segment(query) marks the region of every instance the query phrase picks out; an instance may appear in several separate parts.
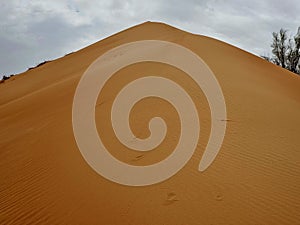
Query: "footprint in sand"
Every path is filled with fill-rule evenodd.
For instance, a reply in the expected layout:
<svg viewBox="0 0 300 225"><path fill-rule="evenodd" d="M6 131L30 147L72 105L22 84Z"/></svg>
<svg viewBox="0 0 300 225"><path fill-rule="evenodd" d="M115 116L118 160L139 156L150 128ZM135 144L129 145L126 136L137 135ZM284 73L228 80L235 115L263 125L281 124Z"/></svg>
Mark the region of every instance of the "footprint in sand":
<svg viewBox="0 0 300 225"><path fill-rule="evenodd" d="M223 200L223 196L220 194L219 194L215 196L215 200L218 201L222 201Z"/></svg>
<svg viewBox="0 0 300 225"><path fill-rule="evenodd" d="M141 160L144 156L144 154L142 154L137 156L133 159L132 160L132 161L136 161Z"/></svg>
<svg viewBox="0 0 300 225"><path fill-rule="evenodd" d="M172 192L170 193L168 193L167 196L166 200L165 200L163 205L170 205L176 202L177 201L179 201L177 198L176 194Z"/></svg>

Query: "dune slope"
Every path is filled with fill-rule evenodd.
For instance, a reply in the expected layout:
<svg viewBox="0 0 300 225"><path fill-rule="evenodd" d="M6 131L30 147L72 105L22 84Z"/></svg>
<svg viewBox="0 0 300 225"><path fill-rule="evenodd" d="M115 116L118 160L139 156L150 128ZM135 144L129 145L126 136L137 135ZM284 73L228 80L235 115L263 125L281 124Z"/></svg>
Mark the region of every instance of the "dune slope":
<svg viewBox="0 0 300 225"><path fill-rule="evenodd" d="M300 224L300 138L300 77L267 62L257 57L225 43L207 37L190 34L164 24L147 22L114 35L79 51L48 63L10 79L0 85L0 224L166 224L273 224ZM190 49L201 57L214 73L223 90L227 109L227 126L226 135L220 152L213 164L203 173L198 171L198 165L208 140L210 129L210 113L207 101L201 90L179 70L170 66L154 64L150 62L133 65L120 70L110 82L98 100L96 108L96 120L99 134L116 158L133 165L148 165L167 157L176 146L180 127L178 116L174 110L168 103L158 99L149 98L133 109L130 123L134 132L141 138L148 137L147 122L154 114L164 118L169 127L167 137L159 148L147 153L141 153L124 148L114 136L107 116L116 93L128 82L146 74L162 74L166 77L180 83L190 94L195 103L200 115L201 131L197 149L189 162L175 176L161 183L143 187L132 187L116 184L100 176L86 163L77 147L72 128L72 104L76 87L83 73L93 61L106 51L124 43L146 39L161 40L177 43Z"/></svg>

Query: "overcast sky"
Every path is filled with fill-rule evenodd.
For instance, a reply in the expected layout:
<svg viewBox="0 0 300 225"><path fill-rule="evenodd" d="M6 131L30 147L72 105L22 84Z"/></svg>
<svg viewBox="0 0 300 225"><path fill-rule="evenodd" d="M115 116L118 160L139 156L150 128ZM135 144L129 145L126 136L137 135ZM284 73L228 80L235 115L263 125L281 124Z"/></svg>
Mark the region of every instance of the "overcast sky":
<svg viewBox="0 0 300 225"><path fill-rule="evenodd" d="M10 0L0 0L0 76L18 73L45 60L53 59L84 47L124 29L146 21L160 21L190 32L213 37L229 43L257 55L268 54L270 50L271 33L282 28L288 29L292 34L296 34L297 28L300 24L300 7L299 0L178 0L153 0L147 1L135 0Z"/></svg>

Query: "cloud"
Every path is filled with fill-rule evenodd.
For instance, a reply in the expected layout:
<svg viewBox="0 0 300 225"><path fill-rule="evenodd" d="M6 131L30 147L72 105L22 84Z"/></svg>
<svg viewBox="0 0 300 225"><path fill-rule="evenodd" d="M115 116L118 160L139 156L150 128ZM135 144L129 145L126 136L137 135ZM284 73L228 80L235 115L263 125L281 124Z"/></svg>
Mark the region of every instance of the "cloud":
<svg viewBox="0 0 300 225"><path fill-rule="evenodd" d="M161 0L142 1L136 0L113 0L109 1L101 0L56 0L48 1L30 0L13 0L0 3L0 75L20 72L44 60L52 59L81 48L119 31L147 20L164 22L184 30L217 38L258 55L268 53L272 31L278 31L282 26L295 34L300 20L300 6L297 0L285 0L283 5L281 0L268 0L264 1L256 0L248 1L230 0L226 1L218 0L188 0L184 1L178 0L165 1Z"/></svg>

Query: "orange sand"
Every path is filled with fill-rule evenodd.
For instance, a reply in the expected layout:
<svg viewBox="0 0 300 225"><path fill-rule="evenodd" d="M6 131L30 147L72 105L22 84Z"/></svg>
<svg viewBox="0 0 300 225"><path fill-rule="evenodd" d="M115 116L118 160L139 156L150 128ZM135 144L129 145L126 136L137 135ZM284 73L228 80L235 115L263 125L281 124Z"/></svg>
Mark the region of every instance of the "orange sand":
<svg viewBox="0 0 300 225"><path fill-rule="evenodd" d="M0 224L109 224L156 225L242 224L291 225L300 224L300 77L228 44L207 37L190 34L164 24L147 22L112 36L77 52L51 62L12 78L0 85ZM141 138L148 136L147 123L148 119L158 115L164 118L169 127L167 137L155 151L140 153L124 148L114 136L109 119L104 119L115 96L122 86L130 81L148 73L162 73L167 77L181 84L195 101L200 114L201 132L198 146L192 158L182 170L170 179L158 184L142 187L128 187L111 182L98 175L86 162L82 157L74 139L72 127L72 102L76 87L83 73L94 60L108 50L124 43L146 39L164 40L177 43L191 49L203 59L215 74L222 88L227 106L228 123L225 139L219 154L213 164L203 173L198 172L198 165L208 140L210 129L210 111L204 95L192 81L185 78L183 72L172 67L153 63L137 64L123 69L111 80L103 94L99 96L96 111L96 118L99 134L116 158L134 165L148 165L163 159L169 155L176 144L180 126L177 114L167 102L150 97L133 109L130 121L133 131Z"/></svg>

